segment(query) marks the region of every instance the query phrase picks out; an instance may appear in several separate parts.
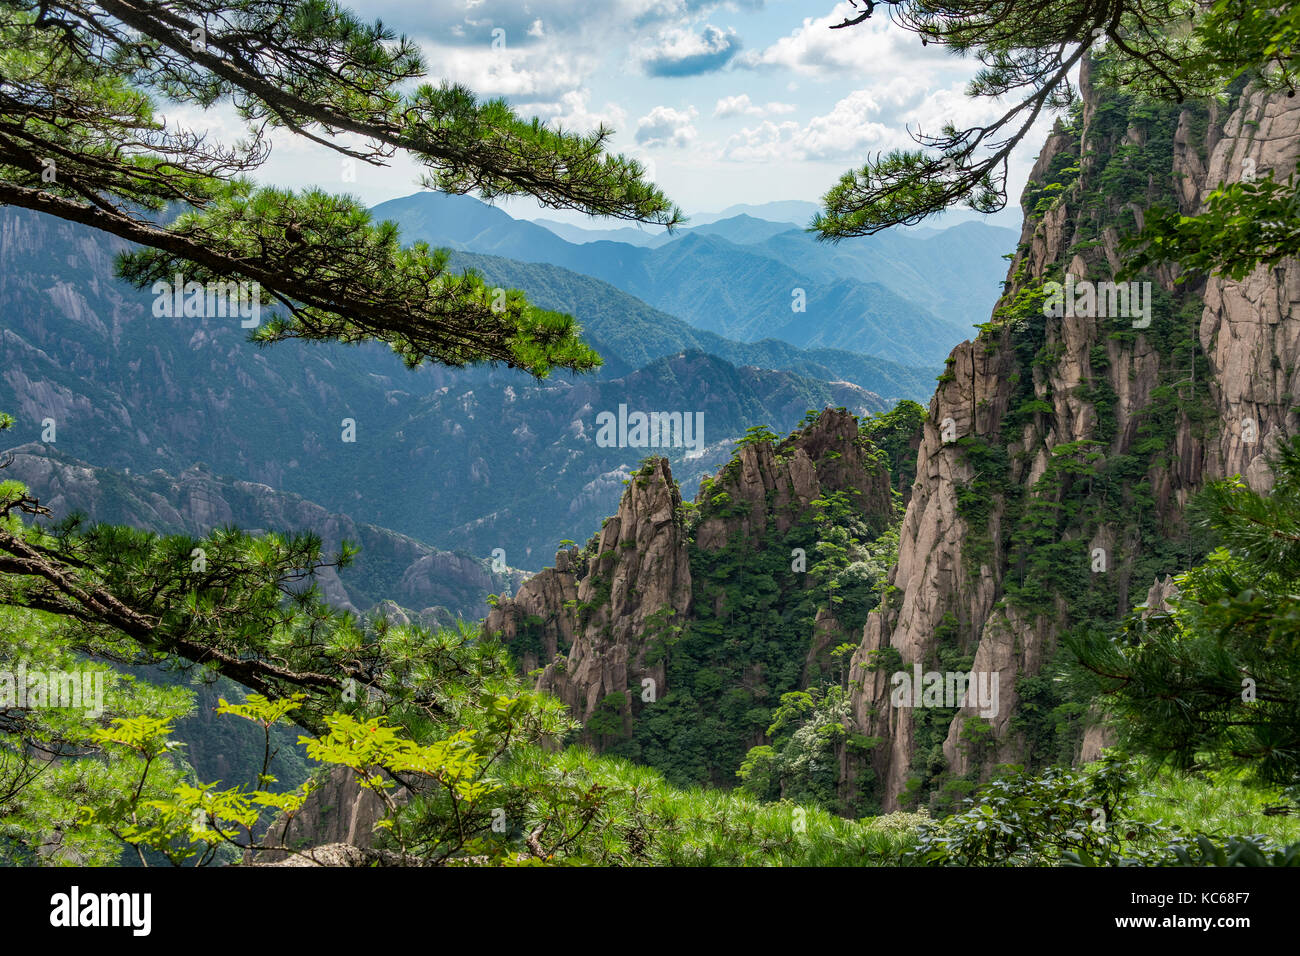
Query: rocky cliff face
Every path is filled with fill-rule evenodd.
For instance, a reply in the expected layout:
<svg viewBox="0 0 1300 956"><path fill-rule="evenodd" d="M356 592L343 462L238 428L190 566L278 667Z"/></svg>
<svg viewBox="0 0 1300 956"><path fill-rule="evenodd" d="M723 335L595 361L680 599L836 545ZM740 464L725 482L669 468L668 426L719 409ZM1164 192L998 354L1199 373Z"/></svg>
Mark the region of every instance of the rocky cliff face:
<svg viewBox="0 0 1300 956"><path fill-rule="evenodd" d="M629 733L635 701L640 703L644 689L654 688L651 697L666 683L662 663L648 664L645 654L659 627L691 612L691 579L682 501L666 459L656 459L633 475L616 514L607 520L595 540L594 552L584 558L576 549L559 552L555 566L523 584L515 600L502 602L484 622L487 632L500 631L506 641L516 641L527 628L540 636L547 661L537 686L559 696L581 720L588 721L602 702L611 697ZM525 652L525 666L538 662L536 649Z"/></svg>
<svg viewBox="0 0 1300 956"><path fill-rule="evenodd" d="M281 817L272 824L263 842L268 845L280 844L295 849L340 844L349 848L367 850L375 844L375 824L386 815L384 803L374 792L360 786L353 771L348 767L336 766L321 777L299 810L290 818ZM269 864L284 863L296 859L283 851L262 851L252 855L245 850L245 863ZM398 787L392 791L391 799L398 805L405 803L408 798L406 788ZM301 862L295 865L311 865Z"/></svg>
<svg viewBox="0 0 1300 956"><path fill-rule="evenodd" d="M1240 282L1212 276L1206 284L1199 336L1213 372L1208 389L1225 427L1205 449L1205 478L1242 474L1257 491L1271 486L1264 453L1281 438L1296 434L1298 422L1296 395L1300 395L1300 324L1295 319L1300 297L1300 267L1293 261L1273 269L1260 268ZM1239 178L1246 162L1253 159L1258 176L1270 171L1281 181L1295 172L1300 154L1300 99L1247 90L1223 124L1222 132L1213 137L1208 164L1202 177L1197 157L1189 147L1180 148L1177 165L1186 170L1190 207L1198 206L1218 183ZM1252 444L1243 438L1244 422L1254 422L1258 440Z"/></svg>
<svg viewBox="0 0 1300 956"><path fill-rule="evenodd" d="M1300 328L1293 311L1300 296L1300 273L1294 264L1258 271L1241 282L1218 278L1177 286L1170 268L1152 276L1152 321L1145 329L1137 316L1046 317L1034 292L1048 280L1113 281L1120 266L1119 237L1155 201L1193 211L1219 182L1236 178L1247 158L1283 180L1295 170L1300 146L1300 101L1247 90L1224 112L1196 107L1141 112L1094 89L1084 68L1082 109L1070 124L1059 124L1040 154L1025 196L1026 222L1000 314L976 338L955 348L930 406L888 601L869 617L852 668L859 680L852 698L854 720L863 733L882 739L871 760L885 809L895 809L910 790L937 788L944 780L977 778L991 763L1042 757L1045 739L1020 712L1024 693L1048 694L1031 680L1053 657L1060 637L1082 621L1120 617L1159 579L1188 566L1198 547L1180 517L1189 497L1208 480L1239 472L1259 488L1269 482L1263 456L1276 438L1296 434ZM895 669L932 668L945 652L971 670L998 675L997 711L979 725L979 706L944 712L940 723L916 708L891 705L891 676ZM1095 754L1101 738L1095 727L1074 750Z"/></svg>
<svg viewBox="0 0 1300 956"><path fill-rule="evenodd" d="M589 720L599 704L612 694L619 703L625 732L630 732L634 703L666 684L662 662L648 663L647 652L656 632L652 617L662 625L691 613L691 579L681 498L666 461L659 458L635 474L615 516L606 521L599 535L597 549L578 588L578 615L582 626L565 661L548 663L537 685L558 695L581 719Z"/></svg>
<svg viewBox="0 0 1300 956"><path fill-rule="evenodd" d="M522 584L514 598L501 600L484 623L485 634L497 633L510 644L526 670L543 667L536 686L557 694L588 727L599 712L599 735L617 737L631 736L636 717L675 688L666 667L665 643L698 619L695 602L705 599L709 618L728 614L726 595L702 586L704 573L693 567L727 548L752 557L788 534L811 513L813 501L841 491L855 519L879 530L890 520L892 501L888 470L859 433L857 418L842 409L828 409L783 441L747 442L715 477L704 482L694 505L685 509L667 462L657 458L632 476L618 509L584 551L572 548L558 552L555 564ZM801 642L806 674L813 674L838 631L831 608L823 608ZM814 540L800 541L811 551Z"/></svg>
<svg viewBox="0 0 1300 956"><path fill-rule="evenodd" d="M734 506L727 515L703 512L695 536L696 545L704 551L717 551L736 536L756 548L771 534L785 534L823 492L843 491L849 496L856 511L865 518L887 519L892 505L888 473L870 456L866 445L858 439L858 421L846 411L828 408L809 426L778 443L760 442L742 446L736 458L714 480L707 495L727 494ZM706 494L702 488L698 501L703 502Z"/></svg>

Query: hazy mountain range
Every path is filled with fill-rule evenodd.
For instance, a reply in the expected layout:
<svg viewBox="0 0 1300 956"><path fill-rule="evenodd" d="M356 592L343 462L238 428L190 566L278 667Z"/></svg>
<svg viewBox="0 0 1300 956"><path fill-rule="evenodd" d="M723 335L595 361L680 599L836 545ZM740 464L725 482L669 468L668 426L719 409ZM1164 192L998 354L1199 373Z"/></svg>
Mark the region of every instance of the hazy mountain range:
<svg viewBox="0 0 1300 956"><path fill-rule="evenodd" d="M411 563L447 548L480 562L500 547L510 566L534 569L549 560L558 541L586 534L616 507L624 480L644 456L663 451L687 490L727 459L736 439L754 424L789 430L809 408L842 405L859 414L884 411L902 397L926 400L944 356L968 326L955 303L990 299L997 291L985 276L1008 237L992 227L968 223L925 237L907 236L836 246L820 245L780 216L804 212L792 206L750 207L656 240L655 247L605 241L577 244L471 198L425 193L381 205L376 215L398 220L405 237L456 249L453 266L478 270L490 282L521 288L540 306L575 314L605 365L586 377L560 373L541 383L520 372L492 368L408 370L384 347L288 344L253 347L235 320L153 317L152 295L115 279L112 257L126 245L83 227L15 209L0 210L0 407L18 418L9 443L22 447L21 470L64 511L82 509L101 519L198 534L207 519L255 528L306 522L333 537L366 526L371 548L382 552L345 581L339 599L358 606L384 593L465 610L477 601L460 585L403 582ZM703 454L687 458L684 448L597 447L595 416L620 408L703 414ZM343 442L342 421L356 422L356 442ZM795 288L806 296L807 312L790 309ZM253 505L259 495L279 496L276 504ZM458 582L480 573L459 566Z"/></svg>
<svg viewBox="0 0 1300 956"><path fill-rule="evenodd" d="M601 280L695 326L745 343L772 337L803 348L831 348L862 353L907 365L937 367L976 322L984 321L1001 291L1002 257L1014 249L1014 231L969 221L928 237L889 233L832 246L821 243L796 225L759 219L747 213L655 236L645 245L613 241L571 242L537 223L514 219L505 212L470 197L424 192L378 205L374 214L398 222L406 239L528 262L554 264Z"/></svg>
<svg viewBox="0 0 1300 956"><path fill-rule="evenodd" d="M599 373L579 377L561 373L540 384L523 373L494 369L408 371L386 348L284 344L262 349L250 344L235 320L153 318L151 293L133 289L113 276L113 255L125 246L86 228L20 210L0 210L0 406L18 418L9 443L23 447L30 472L43 448L60 467L97 467L101 487L107 474L146 474L175 483L196 464L222 488L246 481L304 499L354 522L392 528L439 549L464 549L481 559L502 547L511 566L534 569L549 559L558 540L586 533L616 506L626 473L652 449L594 447L594 415L626 406L705 413L704 455L687 461L683 449L667 449L687 483L725 461L734 440L752 425L791 426L808 409L840 404L860 413L885 410L900 395L923 395L937 370L911 368L840 350L804 351L780 340L740 343L692 327L596 280L558 268L466 253L457 259L496 280L524 288L541 306L571 308L607 362ZM217 491L212 514L247 527L268 527L269 516L246 505L249 498ZM124 521L128 515L104 512L84 483L66 482L59 506ZM342 419L357 421L357 442L341 442ZM142 512L138 524L176 530ZM380 582L365 582L361 595L381 594ZM53 441L44 440L46 420L54 423Z"/></svg>

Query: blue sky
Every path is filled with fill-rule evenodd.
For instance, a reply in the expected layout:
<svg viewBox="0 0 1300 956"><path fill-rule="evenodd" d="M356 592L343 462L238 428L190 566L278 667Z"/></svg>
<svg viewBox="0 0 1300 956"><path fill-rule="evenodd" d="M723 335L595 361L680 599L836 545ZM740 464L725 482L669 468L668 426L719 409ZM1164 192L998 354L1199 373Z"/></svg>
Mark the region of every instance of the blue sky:
<svg viewBox="0 0 1300 956"><path fill-rule="evenodd" d="M430 77L462 82L484 96L505 96L520 112L573 129L589 130L602 122L616 130L612 147L646 161L656 182L688 213L780 199L818 200L843 172L877 151L912 145L907 129L937 130L948 120L967 125L986 121L1006 107L963 95L975 64L921 44L918 37L891 24L882 8L866 23L843 30L828 29L852 10L848 2L779 0L609 0L593 3L588 0L455 0L434 3L376 0L352 5L354 9L418 40L428 58ZM352 179L337 156L287 135L279 135L261 179L287 186L319 185L352 192L371 204L417 191L418 169L399 158L387 169L359 167ZM1017 226L1020 212L1013 206L1050 123L1042 123L1010 167L1013 208L997 220ZM504 205L514 215L547 216L597 226L602 223L513 202ZM208 116L202 124L225 128L231 118Z"/></svg>

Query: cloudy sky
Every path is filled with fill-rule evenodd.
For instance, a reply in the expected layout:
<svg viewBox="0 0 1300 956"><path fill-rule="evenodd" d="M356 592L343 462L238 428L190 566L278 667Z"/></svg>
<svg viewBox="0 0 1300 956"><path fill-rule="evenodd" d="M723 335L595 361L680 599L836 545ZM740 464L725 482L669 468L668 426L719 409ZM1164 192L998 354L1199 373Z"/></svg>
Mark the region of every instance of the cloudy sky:
<svg viewBox="0 0 1300 956"><path fill-rule="evenodd" d="M844 30L831 30L852 8L829 0L448 0L417 3L410 0L354 0L353 8L419 41L427 57L431 77L464 83L483 96L505 96L519 112L574 129L589 130L602 122L616 130L612 147L645 160L656 182L688 213L715 211L736 203L791 199L816 201L842 172L879 150L911 145L908 128L938 131L948 119L962 125L985 121L1000 111L995 102L970 100L963 91L974 65L930 47L878 14L863 24ZM343 186L338 156L279 135L262 179L285 185L332 184L372 203L416 192L417 170L400 160L381 170L363 167ZM1012 198L1017 197L1047 129L1045 124L1012 165ZM547 216L604 225L514 203L506 206L514 215Z"/></svg>

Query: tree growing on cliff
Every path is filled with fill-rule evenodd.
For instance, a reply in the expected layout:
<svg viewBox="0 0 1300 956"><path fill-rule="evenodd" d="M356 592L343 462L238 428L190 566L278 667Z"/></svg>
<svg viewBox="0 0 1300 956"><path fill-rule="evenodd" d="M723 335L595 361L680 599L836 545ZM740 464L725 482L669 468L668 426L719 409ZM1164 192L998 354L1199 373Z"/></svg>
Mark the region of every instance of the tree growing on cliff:
<svg viewBox="0 0 1300 956"><path fill-rule="evenodd" d="M901 492L910 487L915 478L917 453L921 432L927 413L925 408L912 400L901 400L889 412L877 414L863 421L860 430L862 435L888 467L893 488L896 496L901 498Z"/></svg>
<svg viewBox="0 0 1300 956"><path fill-rule="evenodd" d="M580 341L574 318L533 308L519 292L489 288L476 275L452 275L445 256L420 244L403 248L393 225L374 222L358 200L316 189L298 192L256 187L247 177L267 159L269 131L283 130L338 153L343 171L359 164L381 167L399 151L423 166L425 187L493 197L529 195L546 206L672 226L681 214L644 176L640 163L606 153L607 129L581 136L520 118L501 100L482 102L461 86L414 85L427 71L416 44L377 23L367 24L332 0L174 0L167 2L4 0L0 4L0 204L25 207L99 229L143 247L120 258L120 274L143 286L182 273L189 282L256 282L277 312L252 334L262 344L288 339L385 342L412 367L428 360L453 366L497 361L544 377L552 368L591 369L600 359ZM247 126L244 141L218 145L158 113L158 98L201 107L230 106Z"/></svg>
<svg viewBox="0 0 1300 956"><path fill-rule="evenodd" d="M1205 493L1203 522L1217 534L1222 546L1203 564L1175 578L1179 591L1169 612L1131 618L1129 641L1093 637L1076 639L1073 648L1088 669L1098 675L1099 687L1117 721L1124 746L1186 769L1206 765L1246 771L1266 785L1300 787L1300 438L1280 447L1272 462L1276 483L1268 496L1257 493L1236 478L1213 484Z"/></svg>
<svg viewBox="0 0 1300 956"><path fill-rule="evenodd" d="M1300 8L1216 0L1207 6L1185 0L1146 3L1093 0L970 0L938 5L920 0L866 0L860 13L831 28L853 28L882 8L896 25L919 36L924 45L934 44L977 59L983 65L966 90L970 97L1005 97L1009 108L990 124L913 134L920 149L890 151L845 174L823 199L826 210L815 218L812 228L829 241L871 234L898 224L913 224L959 203L987 214L1005 208L1008 159L1040 118L1068 106L1075 96L1070 77L1086 57L1092 57L1099 81L1134 95L1178 102L1194 97L1221 97L1228 86L1245 75L1264 87L1294 94L1297 78L1296 48L1300 38ZM1300 252L1295 179L1276 183L1262 174L1257 182L1231 183L1214 195L1204 216L1183 217L1168 213L1148 219L1135 244L1146 251L1142 260L1174 260L1205 271L1223 269L1235 276Z"/></svg>

